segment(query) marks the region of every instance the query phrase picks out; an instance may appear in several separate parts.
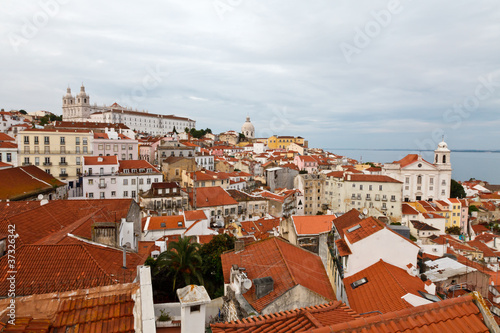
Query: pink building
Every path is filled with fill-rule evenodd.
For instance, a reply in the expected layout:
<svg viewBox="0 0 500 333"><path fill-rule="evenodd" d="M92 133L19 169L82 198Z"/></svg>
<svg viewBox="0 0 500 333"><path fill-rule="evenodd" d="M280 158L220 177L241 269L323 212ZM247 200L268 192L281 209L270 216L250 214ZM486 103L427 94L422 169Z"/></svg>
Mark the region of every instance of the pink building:
<svg viewBox="0 0 500 333"><path fill-rule="evenodd" d="M294 160L294 164L298 167L299 170L304 170L308 172L308 173L312 173L318 170L318 161L312 157L311 156L307 156L297 155Z"/></svg>

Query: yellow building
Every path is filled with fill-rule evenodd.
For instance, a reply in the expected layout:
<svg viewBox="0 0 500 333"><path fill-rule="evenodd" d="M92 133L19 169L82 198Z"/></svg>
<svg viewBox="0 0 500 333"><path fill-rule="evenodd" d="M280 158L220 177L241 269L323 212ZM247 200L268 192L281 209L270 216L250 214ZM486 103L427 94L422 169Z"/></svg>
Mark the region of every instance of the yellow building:
<svg viewBox="0 0 500 333"><path fill-rule="evenodd" d="M287 149L290 144L295 143L300 145L304 145L305 140L301 137L285 136L278 136L274 135L270 137L269 136L267 144L270 150L271 149Z"/></svg>
<svg viewBox="0 0 500 333"><path fill-rule="evenodd" d="M28 129L18 133L17 137L19 150L18 157L18 161L19 165L36 165L46 172L70 184L77 179L79 174L82 172L83 155L93 155L93 132L89 130L37 129Z"/></svg>
<svg viewBox="0 0 500 333"><path fill-rule="evenodd" d="M449 219L447 219L447 222L446 227L460 227L461 211L461 205L460 200L453 198L451 198L443 201L441 200L435 202L442 208L442 209L447 211L448 213L449 211Z"/></svg>

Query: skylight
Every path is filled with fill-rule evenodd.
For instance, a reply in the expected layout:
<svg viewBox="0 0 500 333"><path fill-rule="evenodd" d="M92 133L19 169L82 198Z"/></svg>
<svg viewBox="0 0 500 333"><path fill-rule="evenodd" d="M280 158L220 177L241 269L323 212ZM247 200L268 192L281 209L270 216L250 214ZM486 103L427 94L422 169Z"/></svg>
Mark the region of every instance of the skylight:
<svg viewBox="0 0 500 333"><path fill-rule="evenodd" d="M352 283L351 284L352 289L355 289L360 286L368 282L367 278L363 278L361 279L360 279Z"/></svg>
<svg viewBox="0 0 500 333"><path fill-rule="evenodd" d="M166 227L166 224L165 223L161 223L161 227L164 227L162 228Z"/></svg>
<svg viewBox="0 0 500 333"><path fill-rule="evenodd" d="M420 291L418 291L421 296L430 301L435 302L441 301L441 299L440 298L436 296L419 290Z"/></svg>
<svg viewBox="0 0 500 333"><path fill-rule="evenodd" d="M362 227L360 226L362 225L358 224L348 229L347 230L348 233L352 232Z"/></svg>

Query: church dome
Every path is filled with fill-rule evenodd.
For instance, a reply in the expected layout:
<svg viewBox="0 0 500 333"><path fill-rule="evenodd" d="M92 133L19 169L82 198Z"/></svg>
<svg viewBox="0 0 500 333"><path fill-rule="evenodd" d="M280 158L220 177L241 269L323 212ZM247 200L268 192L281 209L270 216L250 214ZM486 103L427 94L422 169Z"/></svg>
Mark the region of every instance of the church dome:
<svg viewBox="0 0 500 333"><path fill-rule="evenodd" d="M85 92L85 86L84 88L83 83L80 89L80 93L77 95L80 97L87 97L87 94Z"/></svg>
<svg viewBox="0 0 500 333"><path fill-rule="evenodd" d="M71 90L71 88L69 87L67 88L67 92L65 96L65 97L70 98L72 97Z"/></svg>
<svg viewBox="0 0 500 333"><path fill-rule="evenodd" d="M253 124L251 123L250 118L248 115L246 118L246 122L242 125L241 132L243 134L248 138L254 138L255 134L255 129Z"/></svg>
<svg viewBox="0 0 500 333"><path fill-rule="evenodd" d="M446 144L443 139L443 141L441 141L438 145L437 151L450 151L447 144Z"/></svg>

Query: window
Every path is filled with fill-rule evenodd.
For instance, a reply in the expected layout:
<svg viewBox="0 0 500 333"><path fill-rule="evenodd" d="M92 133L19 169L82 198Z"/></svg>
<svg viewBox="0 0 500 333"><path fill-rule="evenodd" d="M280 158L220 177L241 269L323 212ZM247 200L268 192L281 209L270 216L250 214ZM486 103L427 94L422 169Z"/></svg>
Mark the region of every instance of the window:
<svg viewBox="0 0 500 333"><path fill-rule="evenodd" d="M75 140L75 144L78 145L80 144L80 137L76 137Z"/></svg>
<svg viewBox="0 0 500 333"><path fill-rule="evenodd" d="M45 157L44 161L44 165L51 165L50 158L51 157Z"/></svg>
<svg viewBox="0 0 500 333"><path fill-rule="evenodd" d="M100 169L100 175L103 175L104 173L104 169L102 166Z"/></svg>
<svg viewBox="0 0 500 333"><path fill-rule="evenodd" d="M121 147L122 150L126 150L126 145L124 144L122 144Z"/></svg>
<svg viewBox="0 0 500 333"><path fill-rule="evenodd" d="M80 152L80 146L76 146L75 149L75 151L78 155Z"/></svg>
<svg viewBox="0 0 500 333"><path fill-rule="evenodd" d="M126 159L126 155L122 153L121 155L121 159L124 160Z"/></svg>
<svg viewBox="0 0 500 333"><path fill-rule="evenodd" d="M144 183L142 178L140 178L139 181L139 185L143 185L143 183Z"/></svg>
<svg viewBox="0 0 500 333"><path fill-rule="evenodd" d="M28 146L24 146L24 152L25 154L29 154L30 152L30 147Z"/></svg>
<svg viewBox="0 0 500 333"><path fill-rule="evenodd" d="M65 152L66 154L65 147L65 146L60 146L60 153L64 154Z"/></svg>
<svg viewBox="0 0 500 333"><path fill-rule="evenodd" d="M147 178L147 184L151 184L151 179L149 178Z"/></svg>
<svg viewBox="0 0 500 333"><path fill-rule="evenodd" d="M371 192L372 189L372 185L369 185L369 189Z"/></svg>
<svg viewBox="0 0 500 333"><path fill-rule="evenodd" d="M36 154L40 153L39 152L39 146L35 146L34 149Z"/></svg>
<svg viewBox="0 0 500 333"><path fill-rule="evenodd" d="M83 153L86 154L88 153L88 148L89 147L85 146L83 148Z"/></svg>
<svg viewBox="0 0 500 333"><path fill-rule="evenodd" d="M44 144L50 144L50 141L48 136L44 136Z"/></svg>
<svg viewBox="0 0 500 333"><path fill-rule="evenodd" d="M443 180L442 183L443 186L447 185L446 184L446 180Z"/></svg>
<svg viewBox="0 0 500 333"><path fill-rule="evenodd" d="M87 138L83 138L83 145L87 145Z"/></svg>
<svg viewBox="0 0 500 333"><path fill-rule="evenodd" d="M44 153L46 154L50 154L50 146L44 146Z"/></svg>
<svg viewBox="0 0 500 333"><path fill-rule="evenodd" d="M114 152L117 152L118 150L118 145L116 144L114 144L113 149Z"/></svg>
<svg viewBox="0 0 500 333"><path fill-rule="evenodd" d="M61 165L65 165L66 163L66 158L65 157L61 157L60 159L60 163Z"/></svg>
<svg viewBox="0 0 500 333"><path fill-rule="evenodd" d="M60 137L60 144L63 145L65 144L65 137Z"/></svg>
<svg viewBox="0 0 500 333"><path fill-rule="evenodd" d="M88 171L89 175L92 175L92 168L89 168Z"/></svg>
<svg viewBox="0 0 500 333"><path fill-rule="evenodd" d="M379 185L379 190L382 191L383 189L383 185Z"/></svg>
<svg viewBox="0 0 500 333"><path fill-rule="evenodd" d="M12 160L12 153L7 153L6 156L7 162L11 162Z"/></svg>
<svg viewBox="0 0 500 333"><path fill-rule="evenodd" d="M131 185L136 185L136 179L131 179Z"/></svg>
<svg viewBox="0 0 500 333"><path fill-rule="evenodd" d="M100 199L104 199L105 197L105 192L100 192Z"/></svg>
<svg viewBox="0 0 500 333"><path fill-rule="evenodd" d="M93 198L94 197L92 192L90 192L89 194L88 192L88 197L91 198Z"/></svg>
<svg viewBox="0 0 500 333"><path fill-rule="evenodd" d="M410 182L410 177L406 177L405 180L405 184L409 184Z"/></svg>
<svg viewBox="0 0 500 333"><path fill-rule="evenodd" d="M40 161L39 157L35 157L35 165L38 165L36 166L40 165Z"/></svg>
<svg viewBox="0 0 500 333"><path fill-rule="evenodd" d="M76 157L76 165L80 165L81 163L81 158L80 157ZM77 148L79 148L78 146Z"/></svg>
<svg viewBox="0 0 500 333"><path fill-rule="evenodd" d="M104 145L103 144L99 144L98 146L98 150L103 150Z"/></svg>
<svg viewBox="0 0 500 333"><path fill-rule="evenodd" d="M34 137L34 142L35 144L39 144L39 137L37 136Z"/></svg>
<svg viewBox="0 0 500 333"><path fill-rule="evenodd" d="M116 197L116 191L111 191L111 197Z"/></svg>
<svg viewBox="0 0 500 333"><path fill-rule="evenodd" d="M128 185L128 179L123 179L123 185Z"/></svg>
<svg viewBox="0 0 500 333"><path fill-rule="evenodd" d="M24 144L29 144L29 136L24 136Z"/></svg>
<svg viewBox="0 0 500 333"><path fill-rule="evenodd" d="M128 191L124 191L123 193L123 197L128 197Z"/></svg>
<svg viewBox="0 0 500 333"><path fill-rule="evenodd" d="M129 145L129 150L133 150L133 145Z"/></svg>
<svg viewBox="0 0 500 333"><path fill-rule="evenodd" d="M417 177L417 184L420 185L422 184L422 176L420 175L418 176Z"/></svg>
<svg viewBox="0 0 500 333"><path fill-rule="evenodd" d="M132 160L133 159L133 155L131 154L129 154L129 160Z"/></svg>
<svg viewBox="0 0 500 333"><path fill-rule="evenodd" d="M89 179L88 181L88 185L93 185L93 179Z"/></svg>
<svg viewBox="0 0 500 333"><path fill-rule="evenodd" d="M134 198L136 197L136 191L132 191L131 193L131 197Z"/></svg>
<svg viewBox="0 0 500 333"><path fill-rule="evenodd" d="M106 150L110 150L111 148L110 144L106 144Z"/></svg>
<svg viewBox="0 0 500 333"><path fill-rule="evenodd" d="M111 178L111 184L115 184L116 182L116 178Z"/></svg>
<svg viewBox="0 0 500 333"><path fill-rule="evenodd" d="M429 179L429 184L432 185L434 184L434 179L435 178L431 177Z"/></svg>
<svg viewBox="0 0 500 333"><path fill-rule="evenodd" d="M360 187L360 190L363 190L363 185L361 183Z"/></svg>

